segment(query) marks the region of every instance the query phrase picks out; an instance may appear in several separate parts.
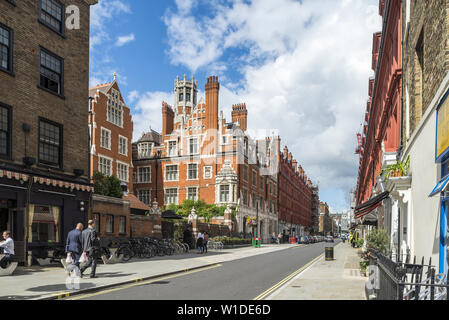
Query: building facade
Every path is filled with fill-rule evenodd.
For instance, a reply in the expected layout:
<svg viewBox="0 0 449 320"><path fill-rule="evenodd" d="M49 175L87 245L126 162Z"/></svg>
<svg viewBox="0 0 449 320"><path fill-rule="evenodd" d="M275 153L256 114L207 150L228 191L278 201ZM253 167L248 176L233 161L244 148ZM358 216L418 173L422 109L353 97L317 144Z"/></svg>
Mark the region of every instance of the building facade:
<svg viewBox="0 0 449 320"><path fill-rule="evenodd" d="M432 261L438 261L440 273L447 273L447 213L448 151L448 136L449 102L447 98L449 90L449 53L448 49L449 37L449 1L404 1L403 17L404 53L404 94L402 143L403 148L399 158L403 161L410 159L409 176L393 179L389 184L398 199L398 206L401 210L396 226L399 231L399 241L401 254L407 252L414 256L432 257Z"/></svg>
<svg viewBox="0 0 449 320"><path fill-rule="evenodd" d="M304 170L293 157L291 152L289 152L287 146L285 146L282 153L279 151L279 172L278 177L279 195L278 199L279 217L279 233L295 235L305 235L310 233L313 228L313 186L311 181L306 175Z"/></svg>
<svg viewBox="0 0 449 320"><path fill-rule="evenodd" d="M0 8L0 114L1 118L0 151L0 229L10 229L16 244L16 256L22 261L32 262L32 252L52 243L63 246L68 232L79 222L87 222L89 202L93 189L89 180L89 139L87 121L88 113L89 57L89 40L90 6L98 2L94 0L76 1L81 28L68 28L65 23L66 16L65 7L71 4L67 1L46 0L38 1L0 1Z"/></svg>
<svg viewBox="0 0 449 320"><path fill-rule="evenodd" d="M268 138L262 141L257 141L246 135L248 111L245 104L233 105L232 122L226 122L222 112L219 112L219 93L220 85L216 76L209 77L205 86L205 98L198 99L197 81L193 78L189 79L175 79L174 87L175 99L173 107L164 102L162 106L162 131L160 135L155 132L147 132L134 145L134 168L136 179L133 187L137 193L143 191L141 199L150 197L151 201L156 199L161 207L171 204L181 204L185 199L196 200L200 199L209 204L229 207L236 210L237 231L241 233L258 235L266 241L270 238L270 233L278 231L277 222L277 171L269 169L276 164L277 144L280 139ZM139 182L139 168L148 168L151 177L143 184ZM256 229L249 228L246 222L249 217L257 217L258 225ZM273 159L270 165L270 159L257 157L256 152L270 154Z"/></svg>

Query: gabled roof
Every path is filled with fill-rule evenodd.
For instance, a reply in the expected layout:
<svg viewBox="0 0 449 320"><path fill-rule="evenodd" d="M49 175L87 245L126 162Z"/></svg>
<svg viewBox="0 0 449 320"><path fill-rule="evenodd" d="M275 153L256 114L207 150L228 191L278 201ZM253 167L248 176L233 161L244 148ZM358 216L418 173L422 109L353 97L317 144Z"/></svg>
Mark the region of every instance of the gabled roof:
<svg viewBox="0 0 449 320"><path fill-rule="evenodd" d="M162 136L157 132L151 129L150 130L150 131L146 133L143 134L141 138L137 141L137 143L144 142L154 142L158 144L161 144L162 140Z"/></svg>
<svg viewBox="0 0 449 320"><path fill-rule="evenodd" d="M147 211L150 211L151 208L139 200L136 196L132 194L128 194L127 196L123 196L124 201L125 200L128 200L130 203L130 207L131 209L135 209Z"/></svg>

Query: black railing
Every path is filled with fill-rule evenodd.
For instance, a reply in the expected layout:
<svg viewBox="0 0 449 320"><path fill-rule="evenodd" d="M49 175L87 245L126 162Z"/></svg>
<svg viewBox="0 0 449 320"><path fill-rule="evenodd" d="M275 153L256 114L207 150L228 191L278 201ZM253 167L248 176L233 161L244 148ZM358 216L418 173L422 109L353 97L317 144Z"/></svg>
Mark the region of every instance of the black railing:
<svg viewBox="0 0 449 320"><path fill-rule="evenodd" d="M400 261L392 261L391 256L387 256L375 250L369 249L370 263L370 279L367 284L367 296L373 295L376 300L449 300L447 278L445 274L437 274L430 258L429 263L425 265L423 257L421 264L417 264L415 256L413 263L410 263L410 257L407 256L404 263Z"/></svg>

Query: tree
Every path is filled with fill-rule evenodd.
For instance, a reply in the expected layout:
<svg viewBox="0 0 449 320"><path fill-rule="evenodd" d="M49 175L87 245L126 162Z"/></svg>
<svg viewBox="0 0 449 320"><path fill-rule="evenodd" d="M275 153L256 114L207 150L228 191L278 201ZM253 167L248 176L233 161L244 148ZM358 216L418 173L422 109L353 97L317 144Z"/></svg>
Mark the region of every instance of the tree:
<svg viewBox="0 0 449 320"><path fill-rule="evenodd" d="M117 198L122 198L123 194L121 186L121 181L117 177L113 176L107 176L99 172L95 172L93 176L94 184L95 194L112 197Z"/></svg>

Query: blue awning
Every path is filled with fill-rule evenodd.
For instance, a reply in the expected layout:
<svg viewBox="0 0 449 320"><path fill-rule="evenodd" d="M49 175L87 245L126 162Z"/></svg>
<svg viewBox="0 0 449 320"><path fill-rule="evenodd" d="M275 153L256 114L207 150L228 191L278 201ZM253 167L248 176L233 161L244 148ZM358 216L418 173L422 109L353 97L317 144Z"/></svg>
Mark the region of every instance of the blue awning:
<svg viewBox="0 0 449 320"><path fill-rule="evenodd" d="M438 183L429 196L430 197L432 197L444 191L448 185L449 183L449 175L447 176L438 182Z"/></svg>

